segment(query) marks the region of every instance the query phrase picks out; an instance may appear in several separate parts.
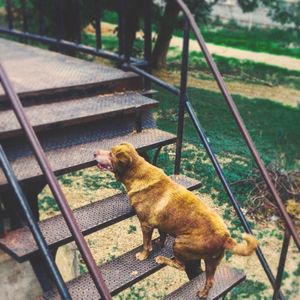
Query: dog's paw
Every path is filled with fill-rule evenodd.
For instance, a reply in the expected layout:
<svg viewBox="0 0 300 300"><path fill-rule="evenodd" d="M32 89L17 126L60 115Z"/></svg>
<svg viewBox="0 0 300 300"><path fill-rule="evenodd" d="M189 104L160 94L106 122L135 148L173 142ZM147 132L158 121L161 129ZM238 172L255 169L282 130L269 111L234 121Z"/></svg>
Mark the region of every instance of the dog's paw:
<svg viewBox="0 0 300 300"><path fill-rule="evenodd" d="M200 299L206 299L208 295L208 291L205 289L201 290L197 293L197 294Z"/></svg>
<svg viewBox="0 0 300 300"><path fill-rule="evenodd" d="M165 260L164 262L164 257L162 256L158 256L155 258L155 262L159 264L164 264Z"/></svg>
<svg viewBox="0 0 300 300"><path fill-rule="evenodd" d="M142 261L148 258L149 254L148 252L144 251L140 252L139 251L136 255L136 259L140 261Z"/></svg>
<svg viewBox="0 0 300 300"><path fill-rule="evenodd" d="M162 248L163 248L165 244L165 240L160 238L159 238L155 240L154 239L154 244L159 247Z"/></svg>

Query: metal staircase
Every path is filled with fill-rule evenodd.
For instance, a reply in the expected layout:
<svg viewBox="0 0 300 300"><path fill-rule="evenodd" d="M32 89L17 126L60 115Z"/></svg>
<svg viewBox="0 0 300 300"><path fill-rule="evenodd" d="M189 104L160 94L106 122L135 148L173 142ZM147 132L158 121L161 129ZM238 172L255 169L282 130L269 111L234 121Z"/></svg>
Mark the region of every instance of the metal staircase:
<svg viewBox="0 0 300 300"><path fill-rule="evenodd" d="M39 33L29 33L25 1L22 1L21 17L22 29L14 28L14 16L11 1L6 1L8 27L0 26L0 33L11 36L42 43L64 50L72 50L114 60L121 69L90 62L6 40L0 38L0 60L9 77L7 79L1 71L0 102L0 141L12 169L28 201L33 214L50 250L54 257L58 247L78 239L68 224L77 223L82 235L87 235L135 215L124 193L79 208L70 213L59 215L38 223L37 196L47 182L45 178L47 174L36 160L37 153L31 147L35 134L25 136L16 116L24 112L33 128L55 175L59 175L96 165L92 154L96 148L109 149L114 145L124 141L131 142L145 157L148 150L156 149L156 158L162 146L176 143L176 158L174 179L192 191L200 186L198 181L179 174L185 110L187 111L235 210L246 232L252 231L234 196L186 94L187 80L189 32L191 28L210 66L222 93L228 103L245 139L277 201L287 227L278 273L275 279L260 249L257 250L257 255L274 289L274 299L283 298L280 288L288 244L291 234L299 247L299 238L276 192L272 190L272 183L264 173L264 167L213 60L206 49L204 41L189 10L181 0L174 0L186 17L185 26L180 90L151 75L151 0L143 0L144 22L144 59L131 58L131 46L125 1L118 1L119 27L119 53L110 53L101 49L101 32L96 30L97 47L84 46L77 41L64 41L60 32L54 37ZM45 255L38 246L17 201L3 164L0 174L0 198L5 208L4 214L9 217L11 231L3 232L0 212L0 248L19 262L30 261L45 292L40 299L100 299L112 299L105 291L107 287L112 296L162 268L153 259L158 255L172 256L172 241L170 237L163 249L155 247L148 260L141 262L135 259L136 248L91 272L94 261L88 260L89 272L67 283L66 297L62 291L65 287L56 283L58 290L53 287L53 282L43 259ZM174 135L157 128L151 110L160 104L147 96L153 93L150 82L154 82L173 94L179 96L178 133ZM235 269L222 265L217 270L215 283L207 299L217 299L224 296L231 289L245 279L245 275ZM205 274L195 271L196 264L193 271L185 270L191 281L169 295L164 299L196 299L196 291L204 284ZM11 106L19 97L22 105L19 112L12 113ZM40 28L45 27L44 11L40 10ZM103 275L105 283L94 277L96 273ZM95 21L98 29L101 21L96 12ZM62 12L58 5L58 19L62 18ZM10 89L12 83L18 96ZM95 0L99 9L101 1ZM63 197L58 195L57 199L59 203ZM79 18L79 6L75 6L78 13Z"/></svg>

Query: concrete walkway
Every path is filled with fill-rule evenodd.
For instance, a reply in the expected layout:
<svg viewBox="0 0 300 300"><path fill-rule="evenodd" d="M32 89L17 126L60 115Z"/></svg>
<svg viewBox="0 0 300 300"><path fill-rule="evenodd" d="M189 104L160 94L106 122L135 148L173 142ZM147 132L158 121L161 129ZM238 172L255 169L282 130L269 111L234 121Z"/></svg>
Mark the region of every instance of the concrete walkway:
<svg viewBox="0 0 300 300"><path fill-rule="evenodd" d="M241 60L249 60L257 63L261 63L265 64L279 67L284 68L289 70L293 70L300 71L300 60L292 57L281 55L276 55L267 53L244 50L207 43L207 46L211 54L215 54L220 56L234 58ZM102 35L116 35L115 31L116 25L110 23L102 22ZM178 47L180 50L182 47L182 38L178 37L173 37L171 41L171 47ZM197 41L191 39L190 44L190 51L200 51ZM95 34L94 28L90 25L85 29L87 33ZM143 39L143 32L138 32L137 35L139 38Z"/></svg>
<svg viewBox="0 0 300 300"><path fill-rule="evenodd" d="M211 54L215 54L220 56L233 58L241 60L249 60L257 63L261 63L265 64L279 67L284 68L290 70L300 71L300 59L293 58L288 56L280 55L268 54L270 53L256 52L228 47L207 43L207 46ZM171 42L171 46L182 48L182 38L174 37ZM190 51L195 51L199 50L199 46L196 40L190 40Z"/></svg>

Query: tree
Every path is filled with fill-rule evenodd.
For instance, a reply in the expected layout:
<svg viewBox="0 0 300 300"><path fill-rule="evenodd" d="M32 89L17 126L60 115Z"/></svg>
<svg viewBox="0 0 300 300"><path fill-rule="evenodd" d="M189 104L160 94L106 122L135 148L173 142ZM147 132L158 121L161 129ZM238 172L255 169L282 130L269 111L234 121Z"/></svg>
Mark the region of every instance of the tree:
<svg viewBox="0 0 300 300"><path fill-rule="evenodd" d="M297 36L298 42L299 45L300 43L300 2L297 0L286 2L288 1L276 0L262 0L263 4L267 7L269 8L269 15L271 16L273 20L281 23L282 24L290 24L292 27Z"/></svg>
<svg viewBox="0 0 300 300"><path fill-rule="evenodd" d="M152 66L157 69L162 68L166 66L166 60L167 54L172 36L175 29L180 24L182 29L182 22L178 21L178 17L180 10L178 6L175 1L171 0L167 0L164 12L162 17L158 25L158 34L156 42L153 50L152 59ZM187 0L185 1L193 13L197 21L206 21L210 14L213 5L217 3L219 0Z"/></svg>

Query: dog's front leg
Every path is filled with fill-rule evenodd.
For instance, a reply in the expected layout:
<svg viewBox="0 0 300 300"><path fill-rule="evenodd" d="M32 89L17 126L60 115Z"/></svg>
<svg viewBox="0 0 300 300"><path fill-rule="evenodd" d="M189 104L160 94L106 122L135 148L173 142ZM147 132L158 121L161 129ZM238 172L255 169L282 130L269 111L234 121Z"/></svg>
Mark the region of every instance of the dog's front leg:
<svg viewBox="0 0 300 300"><path fill-rule="evenodd" d="M149 225L143 224L141 222L141 226L143 237L143 251L139 252L136 254L136 258L141 261L147 259L152 249L151 241L154 228L150 227Z"/></svg>

